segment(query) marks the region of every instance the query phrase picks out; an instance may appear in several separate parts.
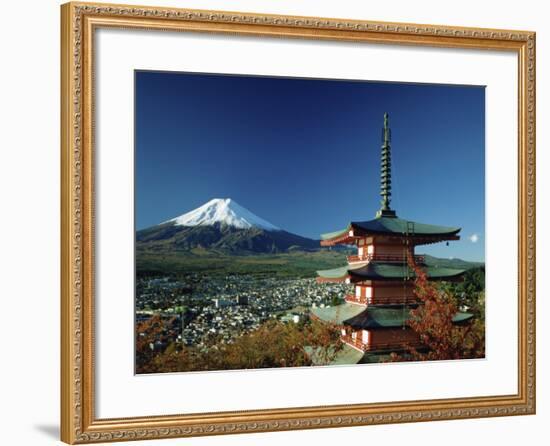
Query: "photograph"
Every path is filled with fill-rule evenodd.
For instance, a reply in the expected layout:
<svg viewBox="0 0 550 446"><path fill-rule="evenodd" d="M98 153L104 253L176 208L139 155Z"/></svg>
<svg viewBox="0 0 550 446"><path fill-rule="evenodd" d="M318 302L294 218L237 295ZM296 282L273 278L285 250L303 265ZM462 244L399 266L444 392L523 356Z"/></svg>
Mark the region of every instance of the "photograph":
<svg viewBox="0 0 550 446"><path fill-rule="evenodd" d="M485 86L386 82L376 80L303 78L207 73L135 70L134 74L135 374L141 374L373 364L386 364L408 361L469 360L485 357Z"/></svg>
<svg viewBox="0 0 550 446"><path fill-rule="evenodd" d="M59 261L55 278L59 285L60 309L44 300L43 289L54 289L37 274L38 295L49 311L34 311L41 322L60 323L49 357L61 356L51 372L58 382L60 412L46 411L59 417L59 438L68 444L208 437L197 441L252 442L261 437L271 444L300 434L323 444L340 440L342 431L386 442L388 432L409 442L463 441L463 428L436 432L441 420L471 424L474 437L490 441L499 432L516 445L523 440L510 429L541 428L532 415L540 413L536 376L544 357L536 358L537 253L536 158L537 70L545 64L536 57L542 13L530 19L529 9L476 5L474 17L466 7L444 10L433 5L389 8L384 4L300 8L297 4L250 7L240 1L229 11L210 4L141 5L70 2L62 5L53 61L59 61L60 92L44 87L42 93L58 102L60 114L40 113L48 120L58 119L60 154L57 169L30 162L28 149L11 150L33 169L56 174L58 206L37 199L47 182L28 183L29 199L19 202L12 224L30 235L37 221L36 204L54 212L59 223ZM29 142L20 136L48 135L41 125L34 133L16 128L13 141ZM21 270L31 249L20 250L23 260L11 263ZM39 380L42 398L52 387ZM37 326L46 339L56 331ZM30 209L33 217L15 218Z"/></svg>

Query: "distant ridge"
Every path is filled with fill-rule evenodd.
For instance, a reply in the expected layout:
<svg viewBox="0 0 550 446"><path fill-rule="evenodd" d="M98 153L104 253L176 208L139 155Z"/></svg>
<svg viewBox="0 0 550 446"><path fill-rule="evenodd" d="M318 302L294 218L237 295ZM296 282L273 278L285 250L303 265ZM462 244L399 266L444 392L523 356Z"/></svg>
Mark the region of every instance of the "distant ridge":
<svg viewBox="0 0 550 446"><path fill-rule="evenodd" d="M485 266L484 262L478 262L468 261L456 258L451 259L441 258L435 257L430 255L424 254L425 263L430 266L436 266L444 268L471 269L470 268Z"/></svg>

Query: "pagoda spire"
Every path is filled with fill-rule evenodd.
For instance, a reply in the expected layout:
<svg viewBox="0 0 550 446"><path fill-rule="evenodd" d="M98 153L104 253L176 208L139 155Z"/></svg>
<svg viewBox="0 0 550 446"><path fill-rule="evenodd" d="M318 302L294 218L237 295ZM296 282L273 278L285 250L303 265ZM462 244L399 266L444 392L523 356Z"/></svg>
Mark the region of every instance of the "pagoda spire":
<svg viewBox="0 0 550 446"><path fill-rule="evenodd" d="M391 193L391 130L389 126L389 117L388 113L384 113L384 126L382 130L381 162L381 187L380 194L382 198L380 210L377 212L376 217L396 217L395 211L390 209Z"/></svg>

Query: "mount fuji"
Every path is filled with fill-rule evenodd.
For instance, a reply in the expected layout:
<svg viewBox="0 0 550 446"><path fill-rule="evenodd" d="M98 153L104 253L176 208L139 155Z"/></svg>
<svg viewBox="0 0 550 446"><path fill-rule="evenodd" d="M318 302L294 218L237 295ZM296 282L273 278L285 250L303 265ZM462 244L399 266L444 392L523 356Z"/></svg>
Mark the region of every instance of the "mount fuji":
<svg viewBox="0 0 550 446"><path fill-rule="evenodd" d="M254 227L271 231L279 231L279 228L254 214L228 197L227 199L213 199L198 208L180 216L167 221L166 223L172 222L178 226L190 226L222 224L240 229L249 229Z"/></svg>
<svg viewBox="0 0 550 446"><path fill-rule="evenodd" d="M287 252L295 250L309 251L321 249L318 241L304 237L285 231L253 213L230 198L221 199L217 198L211 200L197 208L181 215L149 228L137 231L136 236L137 248L159 252L183 252L198 248L212 249L230 254L265 253L274 253Z"/></svg>

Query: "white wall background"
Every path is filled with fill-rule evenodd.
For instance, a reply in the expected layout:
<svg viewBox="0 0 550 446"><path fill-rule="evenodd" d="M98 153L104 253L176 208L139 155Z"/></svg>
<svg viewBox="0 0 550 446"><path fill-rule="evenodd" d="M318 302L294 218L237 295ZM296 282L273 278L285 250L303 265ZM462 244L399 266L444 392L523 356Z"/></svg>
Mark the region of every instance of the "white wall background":
<svg viewBox="0 0 550 446"><path fill-rule="evenodd" d="M2 430L0 444L28 445L58 444L59 384L59 60L59 2L55 0L28 0L3 4L1 34L2 68L0 72L0 220L1 322L0 405ZM550 264L550 255L543 250L549 243L549 234L544 231L550 212L545 193L550 190L550 175L544 175L550 166L548 122L550 118L550 33L547 22L550 17L544 1L470 1L453 2L392 0L374 2L315 0L185 0L143 0L144 4L153 5L300 15L533 30L537 32L538 181L538 307L538 412L537 416L440 422L217 437L183 440L164 440L142 444L242 445L300 443L331 444L361 442L384 444L463 445L466 441L478 444L497 441L502 445L514 445L529 441L533 445L546 444L547 423L550 419L550 391L546 377L550 372L550 363L547 356L550 327L546 320L550 307L548 299L550 288L542 276Z"/></svg>

